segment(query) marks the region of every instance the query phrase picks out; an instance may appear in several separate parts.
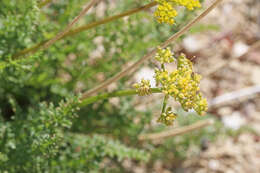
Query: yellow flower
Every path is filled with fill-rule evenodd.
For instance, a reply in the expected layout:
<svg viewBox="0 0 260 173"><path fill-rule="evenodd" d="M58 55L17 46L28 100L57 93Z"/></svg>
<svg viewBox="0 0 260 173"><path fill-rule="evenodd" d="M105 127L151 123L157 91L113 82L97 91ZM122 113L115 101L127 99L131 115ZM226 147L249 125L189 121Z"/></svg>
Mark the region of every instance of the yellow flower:
<svg viewBox="0 0 260 173"><path fill-rule="evenodd" d="M171 52L170 48L162 49L159 47L157 51L157 54L155 55L155 59L161 63L161 64L166 63L170 63L174 61L174 57L172 52Z"/></svg>
<svg viewBox="0 0 260 173"><path fill-rule="evenodd" d="M171 4L166 1L165 1L161 3L160 3L157 8L155 12L154 11L154 15L159 23L163 23L172 24L170 25L174 24L174 17L177 16L177 12L173 7Z"/></svg>
<svg viewBox="0 0 260 173"><path fill-rule="evenodd" d="M163 68L155 70L155 78L159 86L161 86L163 93L172 97L181 104L182 108L187 111L193 108L201 116L207 109L207 103L206 99L202 98L199 87L199 83L201 79L200 75L193 72L192 62L182 53L177 59L177 69L172 72L168 72L168 71L164 69L164 63L168 63L168 59L169 55L173 55L169 49L158 49L158 53L154 58L161 63Z"/></svg>
<svg viewBox="0 0 260 173"><path fill-rule="evenodd" d="M170 97L174 98L177 102L179 102L183 109L186 111L193 109L200 115L204 115L208 108L207 99L203 98L200 92L199 84L201 79L200 75L193 72L193 68L192 63L188 58L186 58L185 54L181 54L177 59L177 69L171 72L165 69L165 63L169 63L174 62L173 54L169 48L163 49L159 48L155 57L156 60L161 63L161 69L156 68L154 77L158 86L159 86L161 91L165 94L165 99L162 112L157 122L161 122L167 125L172 125L177 116L176 114L171 111L171 107L169 107L165 110L167 103L168 98ZM150 81L143 79L140 84L135 84L136 92L141 96L147 95L151 94L151 90Z"/></svg>
<svg viewBox="0 0 260 173"><path fill-rule="evenodd" d="M168 125L172 125L174 121L177 117L177 114L176 114L171 111L171 107L168 107L166 111L167 112L162 113L160 117L158 118L157 122L158 122L165 123L163 124L170 126Z"/></svg>

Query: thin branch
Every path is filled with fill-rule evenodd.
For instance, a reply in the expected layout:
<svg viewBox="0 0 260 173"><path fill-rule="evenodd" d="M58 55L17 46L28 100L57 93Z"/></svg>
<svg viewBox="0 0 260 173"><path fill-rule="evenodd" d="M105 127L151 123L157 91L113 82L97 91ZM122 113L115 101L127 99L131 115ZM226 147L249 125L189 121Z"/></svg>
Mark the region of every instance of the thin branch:
<svg viewBox="0 0 260 173"><path fill-rule="evenodd" d="M140 141L149 140L159 140L163 138L167 138L172 137L179 135L180 135L191 132L198 129L203 128L207 126L212 125L214 122L215 121L211 119L209 120L205 120L197 122L191 125L186 126L172 129L170 130L157 133L143 134L138 137L138 138Z"/></svg>
<svg viewBox="0 0 260 173"><path fill-rule="evenodd" d="M117 97L127 96L136 95L138 94L135 89L131 89L133 90L126 90L118 91L102 94L95 96L89 97L85 99L82 100L80 104L80 107L82 107L95 102L99 100L103 100L108 98ZM158 88L151 88L151 92L154 93L161 93L161 90Z"/></svg>
<svg viewBox="0 0 260 173"><path fill-rule="evenodd" d="M238 57L232 57L228 60L219 64L212 68L207 71L203 76L210 76L218 71L218 70L223 68L227 66L234 61L238 60L245 56L252 51L260 47L260 40L256 42L247 50L247 51Z"/></svg>
<svg viewBox="0 0 260 173"><path fill-rule="evenodd" d="M132 65L127 68L126 68L114 76L108 79L96 87L87 91L83 93L82 97L83 99L88 97L104 89L112 83L120 79L125 76L131 71L135 69L144 62L152 57L156 54L157 49L154 49L138 61L136 62ZM222 0L217 0L201 14L192 21L185 26L179 31L172 36L170 38L160 45L161 48L163 48L167 47L170 43L174 41L182 35L196 23L198 22L204 17L218 5Z"/></svg>
<svg viewBox="0 0 260 173"><path fill-rule="evenodd" d="M156 2L152 2L148 4L143 6L132 9L128 11L124 12L120 14L105 18L105 19L95 22L85 25L84 25L73 30L72 30L66 34L65 35L64 37L69 36L71 36L83 31L87 30L100 25L116 20L123 17L128 16L141 11L147 9L148 9L156 5L158 3Z"/></svg>
<svg viewBox="0 0 260 173"><path fill-rule="evenodd" d="M42 8L43 7L52 1L53 0L44 0L46 1L41 1L39 4L39 8Z"/></svg>
<svg viewBox="0 0 260 173"><path fill-rule="evenodd" d="M68 25L65 29L65 30L56 35L55 37L47 42L43 45L43 49L46 49L54 43L61 38L71 29L73 25L79 21L79 19L85 15L89 9L99 1L101 0L91 0L91 2L86 5L77 17L75 17L73 21L70 23Z"/></svg>
<svg viewBox="0 0 260 173"><path fill-rule="evenodd" d="M152 7L156 5L158 3L154 2L152 2L148 4L140 7L135 8L117 15L111 16L99 21L93 22L89 24L84 25L68 32L63 35L60 39L70 36L72 36L81 32L84 31L91 29L100 25L108 23L126 16L128 16L141 11ZM17 58L20 56L25 55L29 53L33 53L35 52L43 45L50 40L46 40L33 46L29 48L27 48L17 53L13 56L13 58Z"/></svg>
<svg viewBox="0 0 260 173"><path fill-rule="evenodd" d="M228 93L216 97L210 101L209 102L209 106L211 107L219 105L233 100L238 100L240 98L256 94L260 93L260 85L256 85L251 87L250 87Z"/></svg>
<svg viewBox="0 0 260 173"><path fill-rule="evenodd" d="M164 97L162 109L161 114L165 113L166 108L169 97L170 96L166 95Z"/></svg>
<svg viewBox="0 0 260 173"><path fill-rule="evenodd" d="M23 55L25 55L29 53L34 53L41 48L44 49L46 49L58 40L62 38L67 34L69 33L69 31L75 23L77 23L80 18L85 14L86 14L89 9L100 0L92 0L91 2L86 5L77 17L74 18L72 22L68 24L64 31L61 32L56 35L56 36L49 40L46 40L33 46L29 48L27 48L19 52L12 56L13 58L17 58Z"/></svg>

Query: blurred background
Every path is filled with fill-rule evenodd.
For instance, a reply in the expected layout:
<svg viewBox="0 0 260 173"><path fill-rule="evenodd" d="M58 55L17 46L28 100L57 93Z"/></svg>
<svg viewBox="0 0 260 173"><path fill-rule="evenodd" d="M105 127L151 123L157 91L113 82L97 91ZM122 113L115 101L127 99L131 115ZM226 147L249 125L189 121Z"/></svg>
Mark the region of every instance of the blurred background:
<svg viewBox="0 0 260 173"><path fill-rule="evenodd" d="M191 136L186 135L175 137L165 140L175 144L175 148L170 144L166 147L170 150L176 150L172 153L168 151L162 158L169 156L169 163L162 160L157 160L153 166L155 172L178 172L203 173L214 172L233 173L260 172L260 157L259 153L260 149L259 137L260 109L260 93L260 25L260 1L254 0L238 0L236 1L228 0L225 1L200 22L194 26L186 36L176 44L172 45L175 52L183 52L189 56L195 64L196 71L202 75L201 89L209 102L209 109L207 118L215 118L215 123L212 127L208 127L203 130L199 130ZM138 81L144 77L152 79L151 70L148 66L142 68L136 75ZM170 158L180 158L185 157L184 161L181 166ZM179 117L179 122L181 125L184 118L186 122L190 117L184 113L184 117ZM208 6L212 1L205 1L203 7ZM152 99L152 103L148 101L148 106L154 103L156 99ZM176 164L176 169L172 169L174 164Z"/></svg>
<svg viewBox="0 0 260 173"><path fill-rule="evenodd" d="M175 25L158 24L153 17L155 7L60 40L48 49L37 53L25 61L20 61L7 68L0 67L0 110L1 119L0 124L1 140L5 139L3 135L8 133L9 144L1 143L0 160L4 166L2 170L22 164L24 170L30 170L32 165L38 165L40 170L52 170L49 172L115 172L154 173L256 173L260 171L260 0L225 0L201 21L192 27L189 31L170 46L176 54L184 53L191 59L194 64L195 71L203 76L200 87L209 104L209 110L206 116L201 117L192 112L186 113L172 100L171 104L175 107L179 115L174 125L169 127L157 123L156 121L160 114L162 103L162 95L158 94L147 97L128 97L114 98L96 102L83 108L77 113L78 117L72 119L72 128L62 131L64 138L57 155L48 157L49 163L43 164L46 155L38 156L39 152L30 152L26 154L31 159L14 162L15 159L25 157L22 153L27 140L26 132L21 133L19 139L14 137L19 130L4 130L19 128L14 122L28 119L29 125L20 128L29 128L31 119L37 119L38 113L30 114L32 109L41 110L38 105L42 102L52 103L56 107L60 101L76 93L81 93L97 85L139 59L152 49L176 32L211 4L214 0L204 0L202 8L191 12L180 8ZM5 62L19 50L30 47L46 39L54 36L65 28L68 23L77 15L86 1L82 0L53 0L41 9L34 0L26 0L26 3L16 0L0 0L0 39L5 40L0 43L0 51L1 61ZM78 22L76 27L114 15L122 12L152 2L147 0L102 0L93 8ZM136 71L109 86L106 91L111 91L132 88L132 83L139 82L142 78L153 80L153 70L158 64L152 60L146 62ZM170 130L195 123L214 119L214 124L205 127L182 135L160 139L140 141L137 136L148 133L155 133Z"/></svg>

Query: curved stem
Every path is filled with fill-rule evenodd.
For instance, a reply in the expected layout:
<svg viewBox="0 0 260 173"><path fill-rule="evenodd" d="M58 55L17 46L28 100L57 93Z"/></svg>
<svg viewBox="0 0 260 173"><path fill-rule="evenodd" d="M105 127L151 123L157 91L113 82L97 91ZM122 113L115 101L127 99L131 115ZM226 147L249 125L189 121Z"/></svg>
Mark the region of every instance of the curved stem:
<svg viewBox="0 0 260 173"><path fill-rule="evenodd" d="M52 1L53 0L46 0L41 2L40 2L38 6L40 7L38 8L42 8L46 5Z"/></svg>
<svg viewBox="0 0 260 173"><path fill-rule="evenodd" d="M127 75L131 71L135 69L144 62L152 57L156 54L157 50L158 49L153 49L152 51L147 54L138 61L133 64L125 69L118 73L114 76L108 79L99 85L94 88L87 91L83 93L82 98L85 98L96 93L110 85L112 83L118 80ZM185 26L179 31L173 35L167 40L160 45L161 48L164 48L174 41L182 35L196 23L198 22L204 17L218 5L222 0L217 0L201 14Z"/></svg>
<svg viewBox="0 0 260 173"><path fill-rule="evenodd" d="M165 113L168 99L169 97L170 96L166 95L164 97L163 103L162 112L160 113Z"/></svg>
<svg viewBox="0 0 260 173"><path fill-rule="evenodd" d="M64 37L71 36L83 31L93 28L100 25L105 24L118 19L123 17L128 16L143 10L148 9L156 5L158 3L156 2L152 2L148 4L140 7L136 8L130 10L114 16L108 17L102 20L85 25L82 26L68 32Z"/></svg>
<svg viewBox="0 0 260 173"><path fill-rule="evenodd" d="M66 33L61 37L58 40L62 39L68 36L72 36L83 31L85 31L91 29L100 25L108 23L126 16L128 16L138 12L152 7L156 5L158 3L154 2L152 2L148 4L140 7L138 7L122 13L120 14L105 18L105 19L87 24L72 30ZM29 48L27 48L17 53L13 56L13 58L17 58L21 56L25 55L29 53L33 53L37 51L43 45L50 40L46 40Z"/></svg>
<svg viewBox="0 0 260 173"><path fill-rule="evenodd" d="M59 33L52 39L48 41L43 45L43 49L46 49L58 40L62 38L72 27L73 25L79 21L79 19L85 15L91 7L95 5L96 3L100 1L101 0L91 0L83 9L78 16L75 17L72 22L70 22L64 30Z"/></svg>
<svg viewBox="0 0 260 173"><path fill-rule="evenodd" d="M204 120L197 122L193 124L182 127L176 128L161 132L157 133L143 134L138 137L138 138L140 141L149 140L155 140L162 141L162 139L172 137L179 135L186 134L184 133L189 133L195 130L206 127L207 126L214 124L214 120L212 119L207 119L209 120Z"/></svg>
<svg viewBox="0 0 260 173"><path fill-rule="evenodd" d="M102 100L113 97L118 97L127 96L136 95L138 94L135 89L130 89L132 90L126 90L118 91L102 94L101 94L83 99L80 104L80 107L85 106L89 104L93 103L99 100ZM157 88L151 88L151 92L154 93L161 93L161 89Z"/></svg>

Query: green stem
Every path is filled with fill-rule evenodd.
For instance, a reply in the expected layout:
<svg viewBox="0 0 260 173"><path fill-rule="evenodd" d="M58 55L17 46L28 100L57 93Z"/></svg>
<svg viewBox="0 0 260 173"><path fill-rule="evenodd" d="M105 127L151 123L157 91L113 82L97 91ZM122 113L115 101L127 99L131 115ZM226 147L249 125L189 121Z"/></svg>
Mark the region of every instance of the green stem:
<svg viewBox="0 0 260 173"><path fill-rule="evenodd" d="M165 68L164 64L161 64L161 67L164 71L165 69Z"/></svg>
<svg viewBox="0 0 260 173"><path fill-rule="evenodd" d="M164 113L167 105L167 103L169 96L167 95L165 95L163 102L162 113Z"/></svg>
<svg viewBox="0 0 260 173"><path fill-rule="evenodd" d="M104 24L108 23L123 17L131 15L138 12L152 7L156 5L158 3L154 2L152 2L148 4L140 7L135 8L117 15L111 16L99 21L93 22L89 24L84 25L68 32L58 39L59 40L69 36L72 36L83 31L85 31L98 26ZM47 40L45 40L31 47L25 49L13 55L13 58L17 58L21 56L25 55L29 53L33 53L40 49L43 45L51 39Z"/></svg>
<svg viewBox="0 0 260 173"><path fill-rule="evenodd" d="M103 94L95 95L97 96L88 97L82 100L81 104L80 102L80 107L82 107L95 102L101 100L102 100L113 97L118 97L127 96L136 95L139 93L134 89L130 89L132 90L125 90L117 91ZM154 93L161 93L161 89L157 88L151 88L151 92Z"/></svg>

